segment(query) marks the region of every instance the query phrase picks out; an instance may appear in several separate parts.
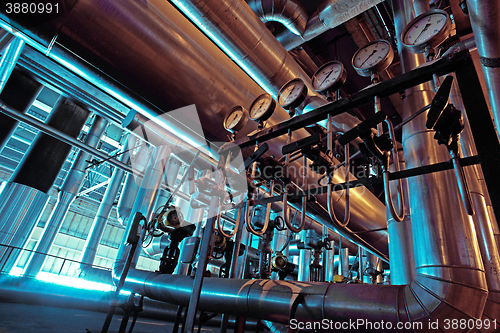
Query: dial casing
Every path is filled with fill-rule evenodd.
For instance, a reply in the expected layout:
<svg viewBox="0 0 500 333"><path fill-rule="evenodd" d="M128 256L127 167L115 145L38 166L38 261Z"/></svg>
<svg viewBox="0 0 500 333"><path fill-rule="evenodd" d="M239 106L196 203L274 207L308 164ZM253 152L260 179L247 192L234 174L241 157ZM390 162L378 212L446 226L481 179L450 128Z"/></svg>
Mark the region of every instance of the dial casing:
<svg viewBox="0 0 500 333"><path fill-rule="evenodd" d="M252 104L249 111L249 116L252 120L261 122L265 121L271 117L274 112L276 107L276 103L270 94L264 93L256 98Z"/></svg>
<svg viewBox="0 0 500 333"><path fill-rule="evenodd" d="M289 81L283 85L278 94L278 104L287 110L295 108L299 106L305 99L307 95L308 91L307 87L304 83L300 78L296 78Z"/></svg>
<svg viewBox="0 0 500 333"><path fill-rule="evenodd" d="M315 91L322 93L333 92L339 89L344 83L346 81L347 73L342 63L338 61L331 61L322 65L315 73L312 78L312 86Z"/></svg>
<svg viewBox="0 0 500 333"><path fill-rule="evenodd" d="M232 108L228 113L223 121L223 125L225 129L233 133L234 133L240 130L247 124L249 115L247 110L239 105Z"/></svg>
<svg viewBox="0 0 500 333"><path fill-rule="evenodd" d="M354 55L352 59L352 66L360 76L364 76L368 77L384 70L391 64L394 58L394 52L390 43L385 40L376 40L369 43L360 48Z"/></svg>
<svg viewBox="0 0 500 333"><path fill-rule="evenodd" d="M415 54L424 52L428 48L435 48L448 38L451 30L451 21L447 12L439 9L433 9L416 17L407 25L403 31L401 38L402 43L410 52Z"/></svg>

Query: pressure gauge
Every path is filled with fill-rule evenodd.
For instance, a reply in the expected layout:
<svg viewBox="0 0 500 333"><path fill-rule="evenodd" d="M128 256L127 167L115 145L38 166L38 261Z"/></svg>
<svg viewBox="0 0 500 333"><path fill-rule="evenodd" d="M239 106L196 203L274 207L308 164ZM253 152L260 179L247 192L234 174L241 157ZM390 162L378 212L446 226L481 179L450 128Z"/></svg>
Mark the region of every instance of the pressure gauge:
<svg viewBox="0 0 500 333"><path fill-rule="evenodd" d="M340 88L345 81L347 74L342 63L337 61L332 61L326 63L320 67L312 77L312 86L316 91L321 92L331 92L335 91Z"/></svg>
<svg viewBox="0 0 500 333"><path fill-rule="evenodd" d="M354 55L352 59L352 65L359 75L364 76L371 76L372 74L380 72L386 69L391 63L394 58L394 53L389 42L384 40L377 40L367 44L358 50Z"/></svg>
<svg viewBox="0 0 500 333"><path fill-rule="evenodd" d="M420 53L425 51L427 47L433 48L438 46L449 36L451 29L451 21L446 11L434 9L418 16L409 23L403 31L401 39L404 46L412 53Z"/></svg>
<svg viewBox="0 0 500 333"><path fill-rule="evenodd" d="M250 108L249 113L250 119L261 122L265 121L271 117L276 107L276 103L270 94L264 93L256 98L252 104Z"/></svg>
<svg viewBox="0 0 500 333"><path fill-rule="evenodd" d="M278 94L278 103L285 109L289 110L297 107L304 101L306 97L308 92L307 87L304 83L300 78L296 78L291 80L284 85L283 85Z"/></svg>
<svg viewBox="0 0 500 333"><path fill-rule="evenodd" d="M225 129L233 133L242 129L246 124L248 120L248 111L241 106L234 106L229 112L226 116L223 123Z"/></svg>

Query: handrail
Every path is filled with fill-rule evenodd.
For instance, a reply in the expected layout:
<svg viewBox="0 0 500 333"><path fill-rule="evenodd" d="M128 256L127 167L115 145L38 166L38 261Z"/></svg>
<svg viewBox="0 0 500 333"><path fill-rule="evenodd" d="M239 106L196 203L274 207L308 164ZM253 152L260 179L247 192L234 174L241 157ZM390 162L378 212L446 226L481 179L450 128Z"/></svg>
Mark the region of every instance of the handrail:
<svg viewBox="0 0 500 333"><path fill-rule="evenodd" d="M395 209L391 194L391 191L389 181L389 161L391 153L388 151L383 153L386 160L382 168L383 170L383 178L385 199L386 205L389 209L391 215L393 219L397 222L403 222L405 215L405 207L402 184L402 180L397 180L397 195L399 206L399 210L400 214L397 213ZM393 144L393 149L394 153L393 162L396 172L400 172L399 157L395 140L394 128L392 123L389 119L385 119L386 124L388 125L389 131L389 137Z"/></svg>

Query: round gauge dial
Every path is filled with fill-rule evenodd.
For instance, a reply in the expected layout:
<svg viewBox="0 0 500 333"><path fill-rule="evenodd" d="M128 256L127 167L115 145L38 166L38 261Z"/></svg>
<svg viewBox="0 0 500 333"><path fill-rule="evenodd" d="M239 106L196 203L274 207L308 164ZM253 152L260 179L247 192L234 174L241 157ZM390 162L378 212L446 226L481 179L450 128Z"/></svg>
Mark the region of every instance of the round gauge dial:
<svg viewBox="0 0 500 333"><path fill-rule="evenodd" d="M352 61L352 65L359 75L364 76L369 76L374 73L380 72L386 69L391 63L394 58L394 53L390 44L390 43L384 40L377 40L367 44L358 50L354 55Z"/></svg>
<svg viewBox="0 0 500 333"><path fill-rule="evenodd" d="M298 107L305 99L307 95L307 87L304 83L300 78L296 78L291 80L284 85L280 90L278 94L278 98L277 100L280 105L285 109L290 109Z"/></svg>
<svg viewBox="0 0 500 333"><path fill-rule="evenodd" d="M229 112L226 116L223 123L225 129L233 133L242 129L246 124L248 120L248 111L241 106L234 106Z"/></svg>
<svg viewBox="0 0 500 333"><path fill-rule="evenodd" d="M276 103L270 94L264 93L256 98L252 104L250 108L249 113L250 119L257 121L265 121L271 117L276 107Z"/></svg>
<svg viewBox="0 0 500 333"><path fill-rule="evenodd" d="M312 77L312 86L316 91L321 92L326 92L330 91L332 92L340 88L345 81L347 76L346 71L342 63L337 61L332 61L326 63L320 67Z"/></svg>
<svg viewBox="0 0 500 333"><path fill-rule="evenodd" d="M420 15L410 22L403 31L402 38L403 45L412 53L419 53L424 52L427 47L434 48L441 44L449 35L451 28L451 21L446 11L435 9Z"/></svg>

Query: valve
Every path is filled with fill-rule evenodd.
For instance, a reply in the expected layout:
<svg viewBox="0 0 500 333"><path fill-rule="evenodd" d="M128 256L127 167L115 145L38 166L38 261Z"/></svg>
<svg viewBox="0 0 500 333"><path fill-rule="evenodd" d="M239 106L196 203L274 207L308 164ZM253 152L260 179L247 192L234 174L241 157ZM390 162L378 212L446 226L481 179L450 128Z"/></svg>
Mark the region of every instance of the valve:
<svg viewBox="0 0 500 333"><path fill-rule="evenodd" d="M160 214L156 217L157 223L157 228L163 231L163 232L170 233L174 231L180 227L185 221L182 213L179 207L173 206L169 206L164 208Z"/></svg>
<svg viewBox="0 0 500 333"><path fill-rule="evenodd" d="M452 158L453 165L459 188L461 198L466 211L468 215L473 215L474 211L472 206L472 202L466 179L460 161L458 141L460 133L463 131L464 123L462 112L454 107L453 105L448 103L448 99L453 81L453 76L447 76L433 100L427 117L426 128L436 130L434 137L439 143L446 146Z"/></svg>

